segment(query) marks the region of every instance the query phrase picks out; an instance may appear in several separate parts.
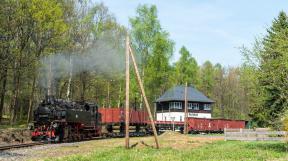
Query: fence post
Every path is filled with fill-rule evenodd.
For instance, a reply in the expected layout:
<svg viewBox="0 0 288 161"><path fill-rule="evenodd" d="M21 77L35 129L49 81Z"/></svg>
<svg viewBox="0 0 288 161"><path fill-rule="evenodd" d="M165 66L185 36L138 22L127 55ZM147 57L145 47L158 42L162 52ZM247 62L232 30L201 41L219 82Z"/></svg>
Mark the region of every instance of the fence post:
<svg viewBox="0 0 288 161"><path fill-rule="evenodd" d="M228 141L226 139L226 128L224 128L224 141Z"/></svg>
<svg viewBox="0 0 288 161"><path fill-rule="evenodd" d="M241 138L242 140L243 136L243 130L244 129L240 128Z"/></svg>

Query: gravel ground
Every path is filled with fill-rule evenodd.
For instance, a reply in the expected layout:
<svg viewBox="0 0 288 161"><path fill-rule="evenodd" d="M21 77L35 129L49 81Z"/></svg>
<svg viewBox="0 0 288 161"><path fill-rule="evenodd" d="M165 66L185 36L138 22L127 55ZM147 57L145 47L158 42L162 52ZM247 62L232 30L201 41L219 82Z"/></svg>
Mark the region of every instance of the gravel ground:
<svg viewBox="0 0 288 161"><path fill-rule="evenodd" d="M44 154L35 152L36 151L49 151L49 149L53 149L57 147L74 147L84 143L86 142L79 142L75 143L71 143L53 144L49 144L36 146L23 148L17 149L13 149L5 151L0 151L0 161L15 161L32 160L38 160L44 156L42 155ZM53 155L52 153L51 155Z"/></svg>

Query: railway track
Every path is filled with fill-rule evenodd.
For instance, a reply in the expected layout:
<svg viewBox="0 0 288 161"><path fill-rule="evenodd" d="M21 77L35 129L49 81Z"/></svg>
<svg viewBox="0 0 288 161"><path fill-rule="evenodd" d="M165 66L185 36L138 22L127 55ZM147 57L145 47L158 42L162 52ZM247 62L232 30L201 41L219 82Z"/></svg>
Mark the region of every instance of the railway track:
<svg viewBox="0 0 288 161"><path fill-rule="evenodd" d="M34 146L38 145L42 145L45 143L37 142L31 142L33 143L28 143L16 144L1 146L0 147L0 151L9 150L10 149L21 148Z"/></svg>

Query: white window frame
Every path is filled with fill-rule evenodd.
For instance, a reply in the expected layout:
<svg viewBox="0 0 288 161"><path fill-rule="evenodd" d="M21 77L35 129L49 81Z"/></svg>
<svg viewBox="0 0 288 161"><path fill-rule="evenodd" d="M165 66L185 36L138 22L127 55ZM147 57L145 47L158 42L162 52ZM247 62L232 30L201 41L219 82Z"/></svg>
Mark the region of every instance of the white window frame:
<svg viewBox="0 0 288 161"><path fill-rule="evenodd" d="M211 110L211 105L209 104L204 104L204 110L208 110L206 111Z"/></svg>
<svg viewBox="0 0 288 161"><path fill-rule="evenodd" d="M181 111L182 107L182 102L169 102L169 108L172 109L180 109Z"/></svg>
<svg viewBox="0 0 288 161"><path fill-rule="evenodd" d="M199 110L199 103L188 103L188 109L189 109L192 110L190 109L195 110Z"/></svg>
<svg viewBox="0 0 288 161"><path fill-rule="evenodd" d="M199 103L192 103L192 108L195 110L199 110L200 108L199 107Z"/></svg>
<svg viewBox="0 0 288 161"><path fill-rule="evenodd" d="M187 108L191 110L192 108L193 110L192 106L192 103L188 103L187 106Z"/></svg>

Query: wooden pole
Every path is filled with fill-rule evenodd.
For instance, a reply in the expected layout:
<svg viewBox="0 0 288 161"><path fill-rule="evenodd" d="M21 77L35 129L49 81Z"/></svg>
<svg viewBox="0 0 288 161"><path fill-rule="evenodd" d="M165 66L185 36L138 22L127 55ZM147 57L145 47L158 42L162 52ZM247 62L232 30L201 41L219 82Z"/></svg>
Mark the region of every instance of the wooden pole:
<svg viewBox="0 0 288 161"><path fill-rule="evenodd" d="M140 78L140 76L136 62L133 52L129 44L129 49L131 58L133 63L134 69L136 75L137 81L139 86L144 100L145 106L147 110L149 117L152 127L154 135L155 143L156 143L156 147L158 150L160 146L159 145L157 133L154 122L153 117L151 113L150 106L147 99L144 89L142 81Z"/></svg>
<svg viewBox="0 0 288 161"><path fill-rule="evenodd" d="M188 134L187 122L188 120L188 112L187 105L188 107L187 94L187 83L186 81L185 88L185 93L184 91L185 96L184 94L185 100L185 112L184 127L184 134Z"/></svg>
<svg viewBox="0 0 288 161"><path fill-rule="evenodd" d="M126 90L125 95L126 93L125 99L126 97L125 104L125 143L127 150L129 147L129 91L130 77L130 73L129 66L130 68L129 57L129 38L127 34L126 39Z"/></svg>

